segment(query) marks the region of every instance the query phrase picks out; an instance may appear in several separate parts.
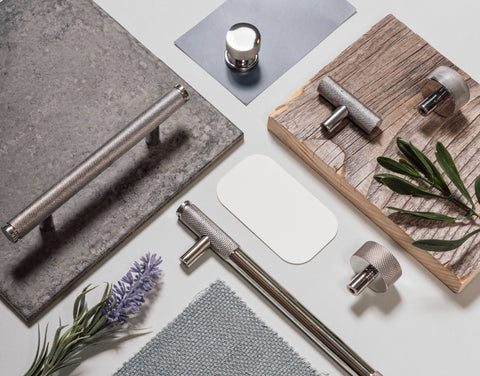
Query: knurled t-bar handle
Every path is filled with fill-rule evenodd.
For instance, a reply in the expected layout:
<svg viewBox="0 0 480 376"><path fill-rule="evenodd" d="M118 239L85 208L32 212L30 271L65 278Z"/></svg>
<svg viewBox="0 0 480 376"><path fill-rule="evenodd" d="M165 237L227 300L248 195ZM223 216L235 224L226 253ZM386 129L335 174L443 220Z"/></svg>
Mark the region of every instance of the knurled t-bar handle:
<svg viewBox="0 0 480 376"><path fill-rule="evenodd" d="M158 143L158 126L184 104L189 98L187 91L180 85L176 85L173 89L141 114L120 131L50 188L19 213L11 219L7 223L2 229L7 238L14 243L27 234L35 227L45 221L49 224L41 227L51 229L53 225L51 218L52 213L62 205L142 139L146 138L147 144L152 145Z"/></svg>
<svg viewBox="0 0 480 376"><path fill-rule="evenodd" d="M217 254L253 286L319 347L334 360L351 376L382 376L347 345L332 331L318 319L244 252L240 248L238 244L211 219L197 207L189 201L185 201L177 210L178 219L197 236L200 240L181 257L181 261L186 267L190 267L209 248Z"/></svg>

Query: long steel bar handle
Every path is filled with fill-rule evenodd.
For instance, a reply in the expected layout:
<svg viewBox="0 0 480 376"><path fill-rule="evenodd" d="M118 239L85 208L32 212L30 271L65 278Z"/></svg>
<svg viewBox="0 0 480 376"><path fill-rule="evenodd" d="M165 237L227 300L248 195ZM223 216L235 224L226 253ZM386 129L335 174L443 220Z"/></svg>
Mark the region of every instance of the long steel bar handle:
<svg viewBox="0 0 480 376"><path fill-rule="evenodd" d="M196 244L185 253L180 259L185 266L190 267L209 247L251 284L289 319L344 369L351 376L382 376L370 366L325 325L310 312L264 270L259 266L241 250L236 242L232 239L198 208L186 200L176 211L180 221L188 227L199 239Z"/></svg>
<svg viewBox="0 0 480 376"><path fill-rule="evenodd" d="M158 126L186 102L189 96L186 90L180 85L176 85L175 88L151 106L82 162L18 214L8 221L2 229L7 238L14 243L24 236L39 224L41 230L53 226L52 213L108 167L116 160L138 143L141 139L146 138L147 144L152 145L158 143Z"/></svg>

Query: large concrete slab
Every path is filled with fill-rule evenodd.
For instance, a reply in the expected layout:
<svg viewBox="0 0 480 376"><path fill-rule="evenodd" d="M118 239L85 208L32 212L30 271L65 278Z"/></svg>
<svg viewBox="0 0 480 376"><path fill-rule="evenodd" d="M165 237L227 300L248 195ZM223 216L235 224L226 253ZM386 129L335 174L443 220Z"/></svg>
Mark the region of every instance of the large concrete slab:
<svg viewBox="0 0 480 376"><path fill-rule="evenodd" d="M161 126L161 145L149 149L143 141L137 145L55 213L56 232L41 233L37 228L14 245L0 235L0 295L23 319L30 322L56 298L130 235L196 176L242 138L244 134L96 5L88 0L51 1L5 0L0 5L0 173L0 218L2 225L61 177L177 83L184 84L192 99Z"/></svg>

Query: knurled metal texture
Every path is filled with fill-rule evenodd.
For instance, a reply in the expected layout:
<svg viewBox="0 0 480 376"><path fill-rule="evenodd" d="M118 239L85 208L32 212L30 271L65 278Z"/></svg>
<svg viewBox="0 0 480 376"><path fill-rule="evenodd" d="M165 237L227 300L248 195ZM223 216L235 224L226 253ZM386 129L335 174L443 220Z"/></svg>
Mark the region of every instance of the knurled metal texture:
<svg viewBox="0 0 480 376"><path fill-rule="evenodd" d="M143 139L53 213L56 231L41 233L36 227L15 244L0 234L0 295L24 319L30 322L44 309L109 254L196 177L242 138L242 132L161 61L144 47L91 0L52 1L48 0L4 0L0 5L0 128L2 139L0 146L0 217L2 225L55 183L177 84L184 85L191 99L160 125L160 144L148 147Z"/></svg>
<svg viewBox="0 0 480 376"><path fill-rule="evenodd" d="M378 270L379 274L377 278L381 278L385 284L387 289L402 275L402 270L400 265L397 260L389 250L380 244L372 241L368 241L359 248L352 257L357 257L364 260L373 266ZM370 286L375 290L375 283Z"/></svg>
<svg viewBox="0 0 480 376"><path fill-rule="evenodd" d="M318 93L334 106L338 107L342 105L346 106L348 110L348 116L352 122L363 129L369 134L375 127L380 125L383 120L370 110L344 88L329 76L328 76L321 80L318 86Z"/></svg>
<svg viewBox="0 0 480 376"><path fill-rule="evenodd" d="M8 221L22 237L38 225L41 220L45 219L92 180L100 174L116 160L147 136L155 127L159 125L185 103L183 96L177 89L172 88L169 92L134 120L125 128L113 137L65 176L47 191L38 198L14 218Z"/></svg>
<svg viewBox="0 0 480 376"><path fill-rule="evenodd" d="M193 204L187 201L181 205L177 212L180 220L183 223L195 234L199 237L208 236L211 244L211 249L213 250L223 258L227 259L233 252L239 248L239 245L232 239L218 226L197 207Z"/></svg>

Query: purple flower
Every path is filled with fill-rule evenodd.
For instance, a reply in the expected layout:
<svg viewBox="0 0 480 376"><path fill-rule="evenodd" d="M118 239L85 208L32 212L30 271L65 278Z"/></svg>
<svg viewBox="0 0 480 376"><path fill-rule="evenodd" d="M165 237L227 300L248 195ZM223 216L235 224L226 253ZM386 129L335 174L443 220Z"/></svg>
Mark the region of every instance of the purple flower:
<svg viewBox="0 0 480 376"><path fill-rule="evenodd" d="M125 324L130 316L136 314L145 301L145 294L152 289L161 275L161 270L157 267L162 261L161 257L148 253L140 259L140 262L135 262L128 272L118 283L113 286L112 295L106 303L102 314L107 317L106 326L116 323Z"/></svg>

